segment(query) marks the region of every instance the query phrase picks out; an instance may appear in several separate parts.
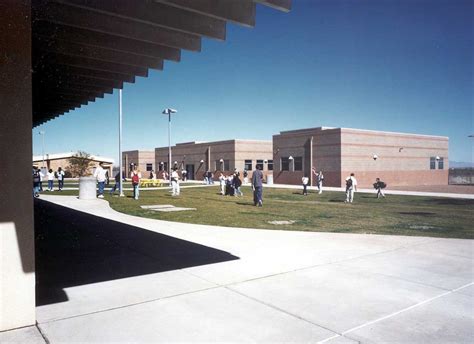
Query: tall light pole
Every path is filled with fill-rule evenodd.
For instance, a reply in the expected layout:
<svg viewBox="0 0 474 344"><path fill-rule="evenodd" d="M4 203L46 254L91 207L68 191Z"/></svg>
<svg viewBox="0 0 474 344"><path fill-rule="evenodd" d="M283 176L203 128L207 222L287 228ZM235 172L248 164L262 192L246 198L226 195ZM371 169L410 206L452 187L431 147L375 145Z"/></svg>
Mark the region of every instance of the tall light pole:
<svg viewBox="0 0 474 344"><path fill-rule="evenodd" d="M168 169L170 185L171 185L171 165L172 161L171 146L171 114L176 113L177 113L177 110L169 108L167 108L162 111L162 114L168 115L168 136L169 150L168 165Z"/></svg>
<svg viewBox="0 0 474 344"><path fill-rule="evenodd" d="M41 167L42 173L44 173L43 169L44 169L45 160L44 157L45 159L44 144L44 139L45 131L39 131L39 135L41 135L42 139L42 169Z"/></svg>
<svg viewBox="0 0 474 344"><path fill-rule="evenodd" d="M119 186L119 196L124 196L123 191L123 174L122 170L123 166L122 157L122 89L119 89L119 177L120 175L119 181L120 179Z"/></svg>

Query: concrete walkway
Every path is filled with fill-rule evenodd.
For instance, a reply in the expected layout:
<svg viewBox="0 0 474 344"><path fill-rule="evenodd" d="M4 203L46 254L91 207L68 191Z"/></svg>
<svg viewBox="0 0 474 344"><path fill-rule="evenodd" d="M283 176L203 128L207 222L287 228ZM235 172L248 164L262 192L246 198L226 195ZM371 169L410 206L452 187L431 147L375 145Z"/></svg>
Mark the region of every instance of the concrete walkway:
<svg viewBox="0 0 474 344"><path fill-rule="evenodd" d="M220 343L224 342L277 343L378 343L385 342L408 343L472 343L474 336L474 241L468 240L413 237L275 231L217 227L167 222L136 217L114 212L104 200L81 201L71 196L42 196L41 200L58 204L75 210L146 230L151 235L165 235L215 250L224 251L235 258L220 262L80 285L64 288L65 301L37 306L38 327L0 333L0 342L57 343L109 343L113 342L158 343ZM133 248L134 255L150 257L150 252L125 241L120 244Z"/></svg>

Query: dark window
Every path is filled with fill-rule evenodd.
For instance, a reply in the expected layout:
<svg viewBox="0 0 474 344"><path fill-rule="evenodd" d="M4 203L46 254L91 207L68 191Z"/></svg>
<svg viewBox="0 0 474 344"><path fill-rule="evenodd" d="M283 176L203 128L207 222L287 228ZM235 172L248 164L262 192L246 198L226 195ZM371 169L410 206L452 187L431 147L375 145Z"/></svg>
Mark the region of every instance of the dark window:
<svg viewBox="0 0 474 344"><path fill-rule="evenodd" d="M440 157L438 161L438 169L442 170L443 168L444 170L444 158Z"/></svg>
<svg viewBox="0 0 474 344"><path fill-rule="evenodd" d="M436 169L436 158L434 157L430 157L430 169L432 170Z"/></svg>
<svg viewBox="0 0 474 344"><path fill-rule="evenodd" d="M281 171L289 171L289 158L287 157L282 157L281 160Z"/></svg>
<svg viewBox="0 0 474 344"><path fill-rule="evenodd" d="M273 160L268 160L268 169L269 171L273 171Z"/></svg>
<svg viewBox="0 0 474 344"><path fill-rule="evenodd" d="M244 167L247 171L251 171L253 168L252 164L252 160L245 160L245 167Z"/></svg>
<svg viewBox="0 0 474 344"><path fill-rule="evenodd" d="M224 171L230 171L230 161L228 160L224 160Z"/></svg>
<svg viewBox="0 0 474 344"><path fill-rule="evenodd" d="M261 170L265 169L263 168L264 166L264 160L256 160L256 165L259 165Z"/></svg>
<svg viewBox="0 0 474 344"><path fill-rule="evenodd" d="M153 164L151 163L147 163L146 166L146 171L152 171L153 169Z"/></svg>
<svg viewBox="0 0 474 344"><path fill-rule="evenodd" d="M303 169L303 161L302 157L294 157L294 171L302 171Z"/></svg>

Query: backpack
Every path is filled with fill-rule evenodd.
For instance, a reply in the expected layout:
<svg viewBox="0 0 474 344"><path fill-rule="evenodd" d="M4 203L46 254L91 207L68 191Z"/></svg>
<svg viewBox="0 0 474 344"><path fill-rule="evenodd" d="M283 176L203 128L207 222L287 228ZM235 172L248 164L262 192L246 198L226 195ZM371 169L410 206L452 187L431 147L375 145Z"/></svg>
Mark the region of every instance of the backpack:
<svg viewBox="0 0 474 344"><path fill-rule="evenodd" d="M33 182L36 183L40 183L40 175L38 171L35 171L33 175Z"/></svg>
<svg viewBox="0 0 474 344"><path fill-rule="evenodd" d="M384 188L386 188L387 184L386 183L381 181L380 183L380 187L383 189Z"/></svg>
<svg viewBox="0 0 474 344"><path fill-rule="evenodd" d="M352 187L353 185L353 183L352 178L350 178L346 180L346 189L348 189Z"/></svg>
<svg viewBox="0 0 474 344"><path fill-rule="evenodd" d="M136 185L139 184L139 178L138 174L134 174L132 177L132 184Z"/></svg>

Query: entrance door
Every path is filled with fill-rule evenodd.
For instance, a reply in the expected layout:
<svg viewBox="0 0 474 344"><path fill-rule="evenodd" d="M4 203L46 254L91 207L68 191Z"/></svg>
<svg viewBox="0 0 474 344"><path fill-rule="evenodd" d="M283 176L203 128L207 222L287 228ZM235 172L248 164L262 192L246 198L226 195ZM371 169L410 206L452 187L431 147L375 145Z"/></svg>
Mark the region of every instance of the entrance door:
<svg viewBox="0 0 474 344"><path fill-rule="evenodd" d="M195 171L194 170L194 164L186 164L187 178L187 179L192 180L194 180L194 175Z"/></svg>

